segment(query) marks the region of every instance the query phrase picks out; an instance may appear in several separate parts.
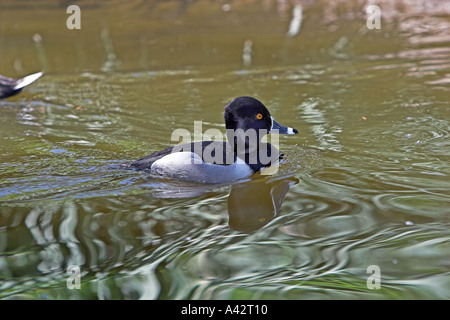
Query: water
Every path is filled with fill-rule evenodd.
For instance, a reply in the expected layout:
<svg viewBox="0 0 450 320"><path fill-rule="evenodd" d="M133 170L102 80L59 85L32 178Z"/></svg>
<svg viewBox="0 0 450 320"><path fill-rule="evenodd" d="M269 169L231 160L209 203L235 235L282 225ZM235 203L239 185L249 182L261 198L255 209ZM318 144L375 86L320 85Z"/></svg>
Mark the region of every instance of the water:
<svg viewBox="0 0 450 320"><path fill-rule="evenodd" d="M0 102L0 161L0 297L20 299L337 299L446 299L450 298L449 174L450 9L446 1L421 2L406 1L381 2L381 30L369 30L366 25L365 3L357 1L303 2L298 33L288 31L299 11L294 2L225 2L139 1L98 3L81 1L81 30L66 29L66 6L48 1L3 1L0 7L0 35L1 73L15 78L45 68L46 75L19 95ZM140 172L120 170L114 165L129 162L175 143L170 134L177 128L193 129L194 121L203 120L203 130L214 128L224 131L223 106L238 95L250 95L262 100L280 123L299 129L299 136L280 136L281 149L285 156L276 175L257 175L233 185L205 186L168 181ZM70 266L79 267L81 289L69 289ZM370 266L377 266L381 274L379 289L369 288Z"/></svg>

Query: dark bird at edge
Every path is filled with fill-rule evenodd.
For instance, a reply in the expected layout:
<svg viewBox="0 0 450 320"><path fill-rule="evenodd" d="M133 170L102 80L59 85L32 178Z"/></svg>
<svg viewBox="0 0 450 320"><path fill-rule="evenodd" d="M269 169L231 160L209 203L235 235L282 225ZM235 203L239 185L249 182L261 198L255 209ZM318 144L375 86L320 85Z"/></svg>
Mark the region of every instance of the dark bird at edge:
<svg viewBox="0 0 450 320"><path fill-rule="evenodd" d="M7 77L0 75L0 100L18 94L26 86L27 86L43 76L43 72L39 72L37 73L31 74L20 79L15 79Z"/></svg>

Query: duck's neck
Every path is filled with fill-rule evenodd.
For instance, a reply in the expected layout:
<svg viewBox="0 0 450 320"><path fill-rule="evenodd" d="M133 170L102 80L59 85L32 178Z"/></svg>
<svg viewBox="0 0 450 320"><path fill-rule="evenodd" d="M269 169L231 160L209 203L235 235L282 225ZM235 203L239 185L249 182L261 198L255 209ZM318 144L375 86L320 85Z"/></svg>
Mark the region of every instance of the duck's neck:
<svg viewBox="0 0 450 320"><path fill-rule="evenodd" d="M239 151L235 144L234 148L234 152L235 156L239 158L249 165L254 172L258 172L260 170L265 167L271 166L275 161L278 161L279 157L279 152L277 148L269 143L260 142L258 148L254 148L253 150L245 149L245 151Z"/></svg>

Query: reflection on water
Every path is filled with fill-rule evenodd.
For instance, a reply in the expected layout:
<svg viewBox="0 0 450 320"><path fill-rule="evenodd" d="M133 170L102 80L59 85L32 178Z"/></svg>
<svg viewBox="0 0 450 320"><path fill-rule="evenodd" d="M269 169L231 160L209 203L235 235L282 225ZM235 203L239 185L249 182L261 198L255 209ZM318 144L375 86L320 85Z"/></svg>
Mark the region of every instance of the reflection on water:
<svg viewBox="0 0 450 320"><path fill-rule="evenodd" d="M294 178L286 178L279 181L252 181L245 183L234 185L231 190L228 200L229 224L232 229L246 232L261 228L275 217L280 209L286 195L289 190L298 180Z"/></svg>
<svg viewBox="0 0 450 320"><path fill-rule="evenodd" d="M105 271L108 277L117 271L132 269L163 257L170 253L187 245L197 246L202 239L210 242L208 226L216 224L216 229L227 232L222 223L227 219L231 228L242 231L248 231L260 228L272 219L280 208L284 197L296 180L292 177L269 181L265 179L246 182L232 186L228 199L228 219L220 214L224 207L224 192L213 198L206 197L198 203L199 198L177 203L171 202L170 206L165 205L163 200L159 205L146 203L151 199L151 195L119 197L113 200L98 198L92 207L93 201L79 200L34 204L32 210L27 206L2 206L2 224L9 227L2 233L2 275L24 280L24 287L20 286L21 281L6 281L2 286L6 295L19 293L23 290L28 291L27 284L31 278L50 286L64 287L65 271L70 265L81 266L83 277L92 281ZM131 202L140 206L137 211L118 209ZM177 206L191 206L187 219ZM131 292L118 297L132 298L135 292ZM259 204L254 201L255 191L257 199L262 200ZM47 297L39 295L28 297L43 298ZM210 213L215 206L216 215ZM184 198L192 194L184 192Z"/></svg>
<svg viewBox="0 0 450 320"><path fill-rule="evenodd" d="M11 99L0 101L0 298L53 299L308 299L312 298L373 299L449 299L449 142L449 9L445 1L381 1L381 30L366 29L366 1L234 1L229 3L201 1L131 1L89 5L81 1L82 30L68 32L65 27L65 9L45 0L32 2L2 1L0 28L1 73L15 77L45 68L46 76ZM232 185L202 186L163 180L141 172L116 170L112 167L177 143L169 139L174 128L192 129L194 121L203 120L204 130L214 128L223 131L223 105L232 98L244 94L261 99L281 123L288 123L300 131L296 139L279 138L283 154L279 172L271 176L255 176ZM375 265L381 269L381 288L375 291L367 286L368 266ZM68 269L72 264L81 268L81 290L67 288Z"/></svg>

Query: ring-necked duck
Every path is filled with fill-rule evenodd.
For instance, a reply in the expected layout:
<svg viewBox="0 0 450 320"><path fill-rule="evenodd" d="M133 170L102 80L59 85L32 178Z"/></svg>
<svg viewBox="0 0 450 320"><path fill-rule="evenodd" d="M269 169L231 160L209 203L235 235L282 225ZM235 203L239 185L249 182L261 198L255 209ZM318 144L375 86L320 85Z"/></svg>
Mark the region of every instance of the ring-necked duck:
<svg viewBox="0 0 450 320"><path fill-rule="evenodd" d="M265 106L255 98L243 96L236 98L226 105L224 115L228 142L220 141L202 141L183 144L155 152L125 166L139 170L148 170L153 174L176 179L182 181L187 181L201 183L226 183L250 176L278 160L280 156L277 147L260 141L267 133L292 134L297 134L298 130L288 127L282 126L274 120Z"/></svg>
<svg viewBox="0 0 450 320"><path fill-rule="evenodd" d="M43 75L43 72L39 72L23 77L25 78L17 79L10 78L0 75L0 99L6 98L17 94L26 86L30 84L35 81Z"/></svg>

